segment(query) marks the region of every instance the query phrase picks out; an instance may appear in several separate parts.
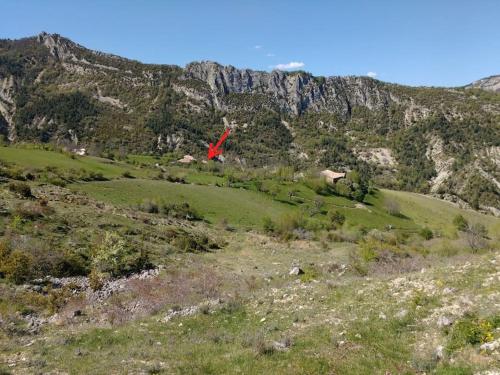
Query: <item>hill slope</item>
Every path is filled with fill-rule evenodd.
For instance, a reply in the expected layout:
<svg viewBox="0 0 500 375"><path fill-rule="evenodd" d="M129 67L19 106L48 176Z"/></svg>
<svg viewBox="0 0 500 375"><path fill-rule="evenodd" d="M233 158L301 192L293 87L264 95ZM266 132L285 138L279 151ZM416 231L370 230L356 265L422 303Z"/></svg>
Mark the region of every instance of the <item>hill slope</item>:
<svg viewBox="0 0 500 375"><path fill-rule="evenodd" d="M227 125L235 130L224 148L226 160L248 166L291 164L301 169L313 166L361 170L382 186L427 192L497 213L500 203L498 168L500 164L500 94L472 88L417 88L385 83L366 77L317 77L305 72L263 72L239 69L210 62L194 62L183 68L171 65L150 65L87 49L57 34L42 33L32 38L0 41L0 133L13 142L23 141L54 142L70 149L84 147L90 154L99 155L106 151L147 153L188 152L198 157L205 155L207 144L217 138ZM387 163L380 162L380 155L388 155Z"/></svg>

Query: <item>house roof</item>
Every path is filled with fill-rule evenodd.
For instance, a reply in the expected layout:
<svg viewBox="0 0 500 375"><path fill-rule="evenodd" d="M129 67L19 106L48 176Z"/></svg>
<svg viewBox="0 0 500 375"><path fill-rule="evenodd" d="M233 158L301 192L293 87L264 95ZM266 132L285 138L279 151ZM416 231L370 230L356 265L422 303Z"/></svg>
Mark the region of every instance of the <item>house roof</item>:
<svg viewBox="0 0 500 375"><path fill-rule="evenodd" d="M327 169L320 172L321 175L327 178L334 180L341 178L345 178L346 174L347 173L341 172L335 172L328 169Z"/></svg>
<svg viewBox="0 0 500 375"><path fill-rule="evenodd" d="M184 155L184 157L183 158L178 160L178 162L183 163L187 163L187 164L192 162L196 160L195 158L190 155Z"/></svg>

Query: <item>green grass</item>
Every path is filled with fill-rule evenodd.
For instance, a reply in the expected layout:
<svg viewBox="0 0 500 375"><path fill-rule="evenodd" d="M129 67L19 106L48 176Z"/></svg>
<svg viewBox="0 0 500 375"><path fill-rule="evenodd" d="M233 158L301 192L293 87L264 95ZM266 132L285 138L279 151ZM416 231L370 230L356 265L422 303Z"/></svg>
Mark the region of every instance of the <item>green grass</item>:
<svg viewBox="0 0 500 375"><path fill-rule="evenodd" d="M210 186L203 186L191 184L178 184L162 181L135 179L137 180L122 180L94 183L76 184L72 185L73 189L84 191L94 198L122 206L129 206L139 203L144 199L160 199L170 203L187 202L211 222L216 222L224 218L231 224L247 227L261 226L263 216L269 216L277 220L281 215L297 209L274 201L268 196L247 190Z"/></svg>
<svg viewBox="0 0 500 375"><path fill-rule="evenodd" d="M308 207L312 203L305 199L300 204L294 201L307 196L309 200L315 196L311 191L307 192L302 185L297 183L298 199L289 201L285 193L273 199L270 195L246 189L196 185L192 184L178 184L161 181L137 179L133 180L119 180L103 182L95 182L72 185L72 189L82 191L99 200L124 206L131 206L139 203L145 199L160 199L166 202L176 203L187 202L211 222L215 223L223 219L227 220L230 224L242 227L261 228L265 215L277 221L284 215L300 211L303 205ZM348 226L363 226L369 228L383 228L390 224L395 228L414 230L419 228L410 220L389 215L381 207L383 198L379 194L371 198L372 202L366 209L355 208L353 202L341 197L329 196L323 198L325 203L324 210L336 209L345 214ZM315 214L313 220L326 222L327 218L325 214Z"/></svg>
<svg viewBox="0 0 500 375"><path fill-rule="evenodd" d="M261 227L263 217L268 216L275 220L286 214L302 209L307 213L319 197L324 202L323 213L313 215L313 220L326 221L325 212L335 209L346 215L346 227L384 228L389 227L415 232L424 227L453 237L455 231L452 222L454 216L461 214L472 222L482 222L488 229L490 234L500 233L500 220L491 216L483 215L471 210L462 210L447 202L418 194L386 190L382 190L366 197L366 209L356 207L355 202L339 196L320 196L300 182L288 182L282 183L272 180L263 181L267 189L273 189L276 193L275 197L257 191L253 183L239 183L243 188L225 188L213 186L217 184L222 185L226 179L207 172L181 166L167 165L168 174L182 177L189 183L184 185L141 179L156 176L159 171L145 167L139 168L128 164L95 157L72 157L68 154L32 148L8 147L0 147L0 160L15 164L24 168L41 168L52 166L63 170L80 169L102 173L104 177L111 179L121 177L125 171L130 171L136 180L113 181L103 183L99 182L73 185L75 189L84 191L100 200L128 206L139 203L144 199L162 199L168 202L188 202L208 219L213 222L225 219L231 224L246 227ZM384 207L384 201L388 197L398 201L401 207L402 217L389 215ZM153 166L158 160L152 156L132 155L128 158L135 162ZM287 192L294 190L294 197L290 199Z"/></svg>
<svg viewBox="0 0 500 375"><path fill-rule="evenodd" d="M200 315L164 323L151 319L110 329L93 329L83 333L72 334L64 338L65 345L60 344L61 339L53 339L33 347L33 358L42 358L43 371L57 370L72 373L91 373L95 374L120 373L125 371L152 373L155 369L161 373L198 374L231 374L235 373L252 374L314 374L329 373L358 374L376 371L382 373L389 369L395 371L409 359L409 349L404 337L398 335L391 322L366 325L359 323L362 339L353 338L352 343L359 349L337 348L331 337L330 329L308 329L295 336L293 345L288 352L259 352L259 343L268 344L283 337L282 329L291 324L291 320L272 330L267 330L257 317L249 314L243 308L232 312L220 311L210 315ZM69 362L63 358L73 358Z"/></svg>
<svg viewBox="0 0 500 375"><path fill-rule="evenodd" d="M90 171L102 173L105 178L113 178L120 177L124 171L131 171L134 176L141 177L147 177L152 171L145 169L139 169L121 162L117 162L106 159L88 156L76 156L73 158L68 154L57 152L31 148L4 147L0 147L0 160L15 164L20 167L30 169L28 168L42 169L48 166L55 167L65 170L76 169L74 170L83 169Z"/></svg>
<svg viewBox="0 0 500 375"><path fill-rule="evenodd" d="M383 194L398 201L400 205L402 213L411 219L417 224L423 227L428 227L434 230L438 230L444 234L449 235L453 234L456 230L452 222L454 217L459 214L465 217L469 222L478 222L484 224L488 229L490 235L494 235L500 233L500 219L493 216L482 214L472 210L467 210L461 209L448 202L419 194L399 191L382 190Z"/></svg>
<svg viewBox="0 0 500 375"><path fill-rule="evenodd" d="M99 200L124 206L135 205L145 199L158 199L174 203L187 202L202 214L205 218L214 223L226 218L230 224L242 227L261 227L263 218L267 216L276 221L284 215L299 211L303 208L309 208L317 195L309 189L300 184L284 185L280 194L274 198L267 194L247 189L197 185L193 184L176 184L163 181L136 179L86 183L72 185L73 189L82 191ZM392 228L415 232L424 226L447 235L454 233L452 218L460 213L472 221L477 221L485 224L493 235L500 224L500 220L491 216L483 215L472 211L462 210L446 202L412 193L383 190L367 196L365 208L356 208L355 203L342 197L330 196L321 197L324 202L323 211L338 210L346 216L346 227L386 228L389 224ZM402 217L394 216L387 213L384 207L385 197L392 197L401 204ZM286 193L290 189L295 189L297 198L289 200ZM328 218L323 214L315 214L312 219L325 222Z"/></svg>

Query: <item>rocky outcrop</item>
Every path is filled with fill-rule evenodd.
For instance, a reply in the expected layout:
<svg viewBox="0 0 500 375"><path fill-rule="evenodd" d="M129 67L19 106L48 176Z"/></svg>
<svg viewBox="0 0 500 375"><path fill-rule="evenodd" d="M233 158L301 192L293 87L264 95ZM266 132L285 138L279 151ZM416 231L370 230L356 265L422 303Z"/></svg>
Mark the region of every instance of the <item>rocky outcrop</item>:
<svg viewBox="0 0 500 375"><path fill-rule="evenodd" d="M431 192L436 193L439 189L445 182L453 173L453 169L452 169L455 159L446 155L444 151L444 144L441 138L434 136L429 140L426 156L434 162L435 167L437 174L431 181Z"/></svg>
<svg viewBox="0 0 500 375"><path fill-rule="evenodd" d="M474 82L467 86L465 87L470 88L477 88L493 92L500 93L500 75L494 75L496 76L492 76L484 78Z"/></svg>
<svg viewBox="0 0 500 375"><path fill-rule="evenodd" d="M309 111L336 113L345 116L349 115L354 106L364 106L371 110L385 108L392 102L399 102L400 99L396 98L386 89L385 84L367 77L315 77L308 73L302 72L289 73L276 70L271 72L255 71L247 69L238 69L232 66L224 66L214 62L205 61L192 63L187 65L183 76L184 80L198 80L208 84L210 90L207 94L219 109L227 109L227 105L224 99L228 94L259 94L267 96L282 111L296 115Z"/></svg>
<svg viewBox="0 0 500 375"><path fill-rule="evenodd" d="M73 42L68 39L64 38L57 34L49 34L45 32L41 32L37 37L38 42L46 46L49 50L51 55L59 59L64 60L78 60L76 56L73 51L77 48L82 48Z"/></svg>
<svg viewBox="0 0 500 375"><path fill-rule="evenodd" d="M9 140L13 140L15 137L15 129L13 121L13 117L15 113L15 103L14 99L15 89L15 83L14 78L11 74L10 76L3 78L0 75L0 115L4 118L7 123L8 127L8 136Z"/></svg>

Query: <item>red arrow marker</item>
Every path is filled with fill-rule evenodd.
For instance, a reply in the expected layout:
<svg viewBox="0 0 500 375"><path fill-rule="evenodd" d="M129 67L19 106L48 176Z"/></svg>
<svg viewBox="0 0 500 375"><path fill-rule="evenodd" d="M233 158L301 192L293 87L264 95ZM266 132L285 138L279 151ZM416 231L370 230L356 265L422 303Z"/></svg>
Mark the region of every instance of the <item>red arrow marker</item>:
<svg viewBox="0 0 500 375"><path fill-rule="evenodd" d="M223 150L219 149L219 148L226 139L230 133L230 129L229 128L225 130L225 131L217 143L214 148L213 143L210 143L208 151L208 158L209 160L221 154Z"/></svg>

